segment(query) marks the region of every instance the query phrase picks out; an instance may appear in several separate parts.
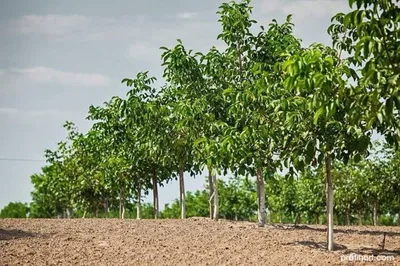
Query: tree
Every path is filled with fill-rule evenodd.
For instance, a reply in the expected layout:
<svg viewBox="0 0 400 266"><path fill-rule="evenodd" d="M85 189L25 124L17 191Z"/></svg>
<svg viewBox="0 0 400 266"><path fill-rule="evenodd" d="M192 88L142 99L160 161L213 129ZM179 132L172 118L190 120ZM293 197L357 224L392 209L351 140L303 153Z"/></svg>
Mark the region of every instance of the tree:
<svg viewBox="0 0 400 266"><path fill-rule="evenodd" d="M354 155L358 161L365 154L370 142L371 132L362 124L350 125L347 112L352 104L351 98L341 99L341 95L345 93L351 86L348 80L352 75L353 71L348 67L348 62L338 57L339 51L322 45L313 45L290 58L281 66L287 74L284 85L291 95L279 103L283 115L286 119L285 124L287 135L283 157L287 156L296 168L301 171L309 163L316 165L324 162L326 177L326 186L328 233L328 250L333 250L333 195L332 172L332 159L342 160L346 162ZM358 106L358 111L362 107Z"/></svg>
<svg viewBox="0 0 400 266"><path fill-rule="evenodd" d="M352 121L356 124L360 122L365 123L368 128L376 129L380 133L384 135L389 144L399 146L400 138L399 124L400 106L400 37L400 15L399 0L384 0L380 1L364 0L349 0L349 5L353 10L347 14L339 13L331 19L333 23L327 31L332 35L334 45L349 54L348 59L354 68L359 71L360 75L352 74L357 86L350 89L354 99L348 111ZM360 105L364 106L362 111L352 109L353 105Z"/></svg>
<svg viewBox="0 0 400 266"><path fill-rule="evenodd" d="M3 208L0 212L0 218L27 218L29 213L29 209L28 204L19 202L11 202Z"/></svg>
<svg viewBox="0 0 400 266"><path fill-rule="evenodd" d="M132 159L140 164L136 163L133 169L139 178L141 186L147 180L143 177L151 177L151 181L153 193L153 199L154 217L158 219L159 213L159 205L158 186L172 177L172 171L169 165L168 149L164 149L164 144L168 143L168 119L169 111L162 98L158 97L159 93L151 85L157 80L153 77L148 77L148 72L139 72L135 79L124 78L121 83L126 83L128 87L133 87L127 92L128 99L120 104L121 112L129 129L133 133L134 143L134 149L137 151Z"/></svg>
<svg viewBox="0 0 400 266"><path fill-rule="evenodd" d="M219 139L220 145L221 162L229 169L240 174L248 173L257 177L258 205L259 226L263 226L266 222L264 178L263 170L272 175L281 164L273 159L279 148L275 140L280 137L273 124L279 122L273 120L272 96L269 89L275 86L276 81L280 74L274 71L275 64L283 60L281 53L291 54L300 48L299 42L292 34L292 24L289 16L284 24L279 25L275 20L269 25L269 29L265 31L261 25L261 32L254 36L249 29L257 22L250 19L251 12L250 1L243 1L239 3L224 4L220 7L221 23L224 31L217 37L224 41L228 47L224 53L229 71L225 71L224 76L229 77L227 87L222 92L227 105L227 118L222 123L222 135Z"/></svg>
<svg viewBox="0 0 400 266"><path fill-rule="evenodd" d="M162 55L163 65L166 65L163 76L169 84L163 91L163 104L167 105L170 111L167 115L167 121L169 125L168 131L169 141L167 145L171 165L176 165L179 180L180 194L181 217L183 220L186 216L184 178L184 171L189 171L193 175L199 171L198 166L194 161L194 157L193 144L196 138L197 134L195 130L197 122L195 116L197 112L192 109L195 104L200 93L204 91L204 79L197 56L198 55L192 55L192 51L186 51L181 40L178 40L178 44L172 49L161 47L165 51Z"/></svg>

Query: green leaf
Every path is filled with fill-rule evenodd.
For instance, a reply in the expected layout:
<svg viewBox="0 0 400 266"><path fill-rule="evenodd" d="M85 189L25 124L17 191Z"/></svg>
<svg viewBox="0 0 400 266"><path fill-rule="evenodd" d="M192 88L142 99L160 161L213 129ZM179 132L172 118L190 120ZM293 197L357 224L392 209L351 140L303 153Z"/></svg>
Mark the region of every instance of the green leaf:
<svg viewBox="0 0 400 266"><path fill-rule="evenodd" d="M315 113L314 118L314 125L317 125L319 117L324 113L324 107L322 107Z"/></svg>
<svg viewBox="0 0 400 266"><path fill-rule="evenodd" d="M393 113L393 101L392 97L391 97L387 99L386 102L385 108L386 110L386 115L391 116Z"/></svg>
<svg viewBox="0 0 400 266"><path fill-rule="evenodd" d="M380 124L381 123L382 125L383 119L382 113L378 113L377 116L377 118Z"/></svg>
<svg viewBox="0 0 400 266"><path fill-rule="evenodd" d="M202 137L198 139L194 142L194 147L196 147L201 143L205 142L207 139L204 137Z"/></svg>
<svg viewBox="0 0 400 266"><path fill-rule="evenodd" d="M330 56L328 57L326 57L325 60L327 62L331 65L333 66L334 64L334 59Z"/></svg>

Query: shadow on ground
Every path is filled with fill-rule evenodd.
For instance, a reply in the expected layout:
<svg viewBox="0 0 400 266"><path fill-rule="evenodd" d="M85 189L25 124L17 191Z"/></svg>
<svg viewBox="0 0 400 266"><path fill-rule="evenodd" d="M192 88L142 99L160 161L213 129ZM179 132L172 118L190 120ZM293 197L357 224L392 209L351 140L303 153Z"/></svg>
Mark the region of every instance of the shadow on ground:
<svg viewBox="0 0 400 266"><path fill-rule="evenodd" d="M0 241L5 240L10 240L24 238L40 237L44 237L44 235L36 233L29 232L21 230L11 229L10 230L0 229Z"/></svg>
<svg viewBox="0 0 400 266"><path fill-rule="evenodd" d="M339 244L336 243L334 247L335 252L336 251L344 251L344 254L350 254L371 255L376 255L374 256L381 255L399 257L400 257L400 250L376 249L377 248L360 247L359 249L349 248L347 246ZM303 241L302 241L298 241L296 242L292 242L284 244L287 245L293 245L306 246L310 248L317 249L326 250L327 248L326 242Z"/></svg>
<svg viewBox="0 0 400 266"><path fill-rule="evenodd" d="M400 236L400 226L399 228L399 232L388 232L377 230L366 230L346 229L334 229L334 233L354 234L373 235L382 235L382 237L384 233L388 236ZM306 230L322 232L326 232L326 228L315 228L305 225L298 225L296 226L292 225L274 224L269 225L275 228L281 229L298 230Z"/></svg>

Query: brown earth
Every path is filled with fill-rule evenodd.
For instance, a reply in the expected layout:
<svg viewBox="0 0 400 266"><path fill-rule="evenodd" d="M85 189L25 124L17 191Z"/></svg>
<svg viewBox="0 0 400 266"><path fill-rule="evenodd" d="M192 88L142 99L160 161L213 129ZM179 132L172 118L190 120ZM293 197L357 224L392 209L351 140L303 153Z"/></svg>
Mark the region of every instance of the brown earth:
<svg viewBox="0 0 400 266"><path fill-rule="evenodd" d="M400 265L400 227L335 227L336 251L328 253L325 249L326 234L324 226L300 226L296 228L280 225L270 225L259 229L255 224L246 222L214 221L204 218L191 218L184 220L139 220L93 219L0 219L0 265L199 265ZM362 255L389 255L395 257L393 262L351 262L340 258L348 259L351 253ZM380 248L383 238L386 231L386 238L384 250Z"/></svg>

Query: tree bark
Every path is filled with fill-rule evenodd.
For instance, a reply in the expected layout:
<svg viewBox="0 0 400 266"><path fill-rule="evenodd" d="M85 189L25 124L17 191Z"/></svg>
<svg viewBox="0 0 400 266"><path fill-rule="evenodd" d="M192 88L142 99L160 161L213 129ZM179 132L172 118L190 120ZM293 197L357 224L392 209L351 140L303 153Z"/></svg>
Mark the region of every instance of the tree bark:
<svg viewBox="0 0 400 266"><path fill-rule="evenodd" d="M141 219L141 185L140 178L138 179L137 196L137 217L135 218L140 219Z"/></svg>
<svg viewBox="0 0 400 266"><path fill-rule="evenodd" d="M153 186L153 199L154 217L156 219L158 219L159 215L159 201L158 190L158 186L156 170L153 170L152 180Z"/></svg>
<svg viewBox="0 0 400 266"><path fill-rule="evenodd" d="M105 214L108 219L109 216L109 209L108 198L105 198L104 204Z"/></svg>
<svg viewBox="0 0 400 266"><path fill-rule="evenodd" d="M331 173L332 163L331 155L330 154L326 154L325 158L326 176L326 191L327 213L327 245L328 251L333 251L334 247L333 230L334 223L333 216L333 194L332 177Z"/></svg>
<svg viewBox="0 0 400 266"><path fill-rule="evenodd" d="M258 211L258 225L261 227L265 226L266 221L265 202L265 197L264 180L262 174L262 170L261 168L257 168L257 183Z"/></svg>
<svg viewBox="0 0 400 266"><path fill-rule="evenodd" d="M125 217L125 194L124 187L121 187L120 192L120 219L124 219Z"/></svg>
<svg viewBox="0 0 400 266"><path fill-rule="evenodd" d="M377 202L374 202L373 207L373 222L374 226L377 226L379 221L378 220L378 206Z"/></svg>
<svg viewBox="0 0 400 266"><path fill-rule="evenodd" d="M400 227L400 212L399 210L398 215L397 223Z"/></svg>
<svg viewBox="0 0 400 266"><path fill-rule="evenodd" d="M186 214L185 197L185 192L184 179L184 175L183 166L180 166L179 171L179 179L180 197L181 215L181 219L185 219L186 218Z"/></svg>
<svg viewBox="0 0 400 266"><path fill-rule="evenodd" d="M360 209L358 212L358 224L361 226L363 223L363 217L362 212Z"/></svg>
<svg viewBox="0 0 400 266"><path fill-rule="evenodd" d="M213 191L214 195L213 199L214 201L214 211L213 216L214 220L218 220L219 218L219 199L218 188L218 184L217 177L215 172L212 173Z"/></svg>
<svg viewBox="0 0 400 266"><path fill-rule="evenodd" d="M70 208L67 208L66 212L67 210L67 218L70 218L68 219L73 218L73 208L69 207Z"/></svg>
<svg viewBox="0 0 400 266"><path fill-rule="evenodd" d="M208 179L209 185L209 209L210 219L213 219L214 205L214 188L212 174L210 169L208 169L209 171Z"/></svg>
<svg viewBox="0 0 400 266"><path fill-rule="evenodd" d="M350 226L351 221L350 220L350 209L347 209L346 212L346 225L349 226Z"/></svg>
<svg viewBox="0 0 400 266"><path fill-rule="evenodd" d="M318 214L316 217L316 224L319 225L320 223L320 218Z"/></svg>

